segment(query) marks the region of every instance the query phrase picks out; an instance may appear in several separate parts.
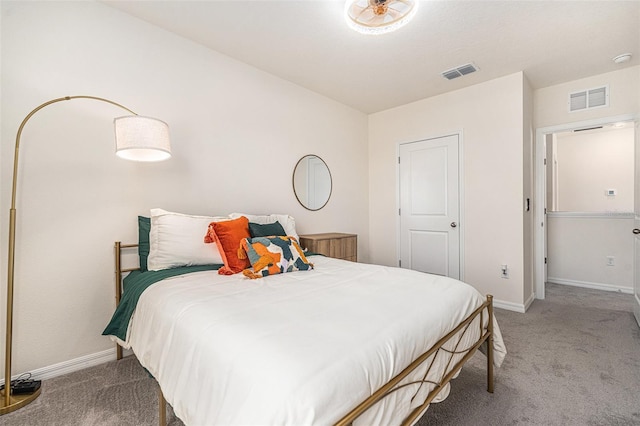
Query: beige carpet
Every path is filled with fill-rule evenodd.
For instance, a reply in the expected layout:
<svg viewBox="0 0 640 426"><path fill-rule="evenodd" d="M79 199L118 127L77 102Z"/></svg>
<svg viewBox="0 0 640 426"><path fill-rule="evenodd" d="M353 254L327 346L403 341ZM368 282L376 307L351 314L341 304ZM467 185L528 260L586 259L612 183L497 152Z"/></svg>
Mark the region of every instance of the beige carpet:
<svg viewBox="0 0 640 426"><path fill-rule="evenodd" d="M419 422L419 426L448 425L640 425L640 331L632 315L632 299L630 295L554 285L547 285L547 300L534 302L526 315L500 310L496 312L509 353L502 368L496 370L496 387L494 395L486 392L485 363L481 354L474 357L452 385L451 395L444 402L432 405ZM75 426L156 425L158 420L157 387L133 357L117 362L113 362L45 381L42 386L42 395L34 402L21 410L0 417L0 425L59 426ZM169 426L182 426L182 422L169 412Z"/></svg>
<svg viewBox="0 0 640 426"><path fill-rule="evenodd" d="M482 360L474 357L472 368L465 368L459 378L452 382L452 391L448 399L439 404L433 404L418 424L419 426L448 425L464 426L491 425L640 425L640 329L633 316L631 295L548 284L545 301L536 300L525 315L499 310L496 314L502 330L508 354L502 367L496 371L496 385L494 395L482 391L485 379Z"/></svg>

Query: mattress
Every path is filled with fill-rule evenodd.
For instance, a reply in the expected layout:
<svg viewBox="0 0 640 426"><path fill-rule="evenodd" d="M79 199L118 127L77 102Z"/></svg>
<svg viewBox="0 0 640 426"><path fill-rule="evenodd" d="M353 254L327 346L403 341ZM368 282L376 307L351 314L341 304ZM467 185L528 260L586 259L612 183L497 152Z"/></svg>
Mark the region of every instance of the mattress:
<svg viewBox="0 0 640 426"><path fill-rule="evenodd" d="M313 255L315 269L250 280L241 275L223 276L214 271L197 272L166 279L151 286L142 293L130 322L125 345L132 349L142 365L155 377L177 416L187 425L292 425L333 424L386 383L453 329L486 300L472 287L457 280L404 269L356 263ZM429 383L405 387L390 395L359 418L356 424L398 424L429 390ZM450 367L446 357L442 357L429 372L415 371L406 381L433 377ZM499 366L506 353L499 328L494 320L494 363ZM480 326L471 326L459 347L473 344L480 334Z"/></svg>

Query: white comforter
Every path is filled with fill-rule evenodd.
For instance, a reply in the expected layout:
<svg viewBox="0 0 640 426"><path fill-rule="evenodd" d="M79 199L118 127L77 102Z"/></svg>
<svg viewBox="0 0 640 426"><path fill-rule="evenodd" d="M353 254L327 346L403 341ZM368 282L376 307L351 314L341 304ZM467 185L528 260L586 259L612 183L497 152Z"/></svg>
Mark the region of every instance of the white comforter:
<svg viewBox="0 0 640 426"><path fill-rule="evenodd" d="M241 275L221 276L215 271L199 272L168 279L153 285L142 294L131 322L128 343L141 363L158 380L166 399L186 425L282 425L333 424L423 353L484 302L484 297L469 285L453 279L402 269L354 263L314 255L315 269L250 280ZM402 399L402 392L415 393L417 388L411 386L387 398L359 419L362 424L394 424L402 420L412 407ZM498 366L506 354L499 329L495 323L494 333L495 362ZM480 327L473 327L471 338L477 338Z"/></svg>

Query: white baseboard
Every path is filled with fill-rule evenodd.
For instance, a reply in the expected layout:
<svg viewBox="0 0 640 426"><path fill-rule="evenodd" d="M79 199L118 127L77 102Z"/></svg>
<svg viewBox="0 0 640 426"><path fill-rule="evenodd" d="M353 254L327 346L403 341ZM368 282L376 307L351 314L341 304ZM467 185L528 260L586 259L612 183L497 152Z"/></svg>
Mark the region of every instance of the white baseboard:
<svg viewBox="0 0 640 426"><path fill-rule="evenodd" d="M34 370L29 372L32 374L32 378L38 380L46 380L90 367L105 363L116 359L116 353L115 348L114 348L91 354ZM18 377L23 373L12 376L12 381ZM4 384L5 381L3 377L0 381L0 385Z"/></svg>
<svg viewBox="0 0 640 426"><path fill-rule="evenodd" d="M564 279L560 278L548 277L547 282L556 284L587 288L608 291L612 291L619 292L627 294L633 294L633 287L622 286L602 283L596 283L583 281Z"/></svg>
<svg viewBox="0 0 640 426"><path fill-rule="evenodd" d="M494 298L493 303L494 307L511 311L513 311L521 313L525 313L526 309L529 305L525 306L525 304L518 304L516 303L499 300Z"/></svg>
<svg viewBox="0 0 640 426"><path fill-rule="evenodd" d="M525 302L524 307L525 311L528 310L531 305L535 299L535 293L532 293L529 297Z"/></svg>

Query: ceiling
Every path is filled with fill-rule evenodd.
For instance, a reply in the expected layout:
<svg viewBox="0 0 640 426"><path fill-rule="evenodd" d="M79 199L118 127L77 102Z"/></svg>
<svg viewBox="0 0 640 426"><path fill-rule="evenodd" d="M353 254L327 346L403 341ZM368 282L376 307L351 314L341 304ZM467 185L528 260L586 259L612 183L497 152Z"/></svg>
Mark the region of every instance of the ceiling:
<svg viewBox="0 0 640 426"><path fill-rule="evenodd" d="M108 5L224 54L366 113L373 113L517 72L522 70L535 89L640 64L640 1L480 1L420 1L418 13L413 21L396 32L379 36L363 35L348 28L343 17L344 1L326 0L271 1L267 0L201 1L105 1ZM470 62L474 63L480 71L452 80L445 80L441 72ZM611 58L623 53L633 53L632 61L616 65Z"/></svg>

